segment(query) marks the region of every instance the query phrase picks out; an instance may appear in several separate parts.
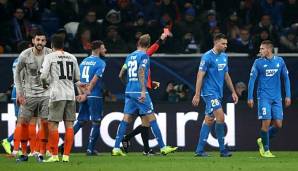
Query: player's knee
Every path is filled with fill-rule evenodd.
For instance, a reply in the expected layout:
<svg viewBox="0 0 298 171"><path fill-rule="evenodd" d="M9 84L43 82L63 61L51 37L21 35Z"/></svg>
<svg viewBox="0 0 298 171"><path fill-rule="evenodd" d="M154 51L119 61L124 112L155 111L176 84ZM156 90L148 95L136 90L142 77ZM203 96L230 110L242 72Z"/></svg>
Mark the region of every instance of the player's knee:
<svg viewBox="0 0 298 171"><path fill-rule="evenodd" d="M150 123L146 122L145 122L141 124L143 127L150 127Z"/></svg>
<svg viewBox="0 0 298 171"><path fill-rule="evenodd" d="M28 124L30 119L26 117L19 117L18 122L21 124Z"/></svg>
<svg viewBox="0 0 298 171"><path fill-rule="evenodd" d="M36 124L37 122L37 117L32 117L30 120L30 124Z"/></svg>
<svg viewBox="0 0 298 171"><path fill-rule="evenodd" d="M73 121L64 121L65 125L65 128L73 128Z"/></svg>
<svg viewBox="0 0 298 171"><path fill-rule="evenodd" d="M94 120L93 122L92 120L92 125L100 125L101 121L102 120Z"/></svg>
<svg viewBox="0 0 298 171"><path fill-rule="evenodd" d="M208 125L209 126L211 126L214 122L214 118L212 117L205 116L204 123Z"/></svg>
<svg viewBox="0 0 298 171"><path fill-rule="evenodd" d="M82 127L88 122L86 121L78 121L78 124Z"/></svg>
<svg viewBox="0 0 298 171"><path fill-rule="evenodd" d="M50 121L49 120L48 125L49 130L53 131L58 129L58 123L56 122Z"/></svg>
<svg viewBox="0 0 298 171"><path fill-rule="evenodd" d="M153 113L145 116L147 121L148 121L148 124L152 121L156 120L155 114Z"/></svg>
<svg viewBox="0 0 298 171"><path fill-rule="evenodd" d="M130 115L126 114L124 114L123 119L123 121L130 123L131 122L131 118Z"/></svg>
<svg viewBox="0 0 298 171"><path fill-rule="evenodd" d="M283 128L282 127L282 122L277 122L273 124L275 125L274 126L279 129Z"/></svg>

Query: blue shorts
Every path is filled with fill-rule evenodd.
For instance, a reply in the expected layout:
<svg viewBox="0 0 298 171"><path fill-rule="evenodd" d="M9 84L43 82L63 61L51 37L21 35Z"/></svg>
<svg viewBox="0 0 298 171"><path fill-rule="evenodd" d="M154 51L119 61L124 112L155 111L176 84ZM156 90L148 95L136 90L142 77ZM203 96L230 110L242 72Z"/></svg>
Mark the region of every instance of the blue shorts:
<svg viewBox="0 0 298 171"><path fill-rule="evenodd" d="M138 98L140 97L140 94L126 94L125 97L125 101L124 112L125 114L134 115L138 115L142 116L146 115L151 114L154 112L153 105L150 97L148 93L146 95L145 102L143 103L139 102Z"/></svg>
<svg viewBox="0 0 298 171"><path fill-rule="evenodd" d="M209 95L207 96L202 96L203 99L205 103L205 115L207 115L211 117L214 117L213 111L217 110L218 109L222 108L221 103L221 98L216 97L218 96L213 95Z"/></svg>
<svg viewBox="0 0 298 171"><path fill-rule="evenodd" d="M103 99L101 98L92 97L88 97L86 101L82 103L80 103L79 112L79 114L77 120L80 121L89 121L91 116L91 121L99 121L102 119L103 109Z"/></svg>
<svg viewBox="0 0 298 171"><path fill-rule="evenodd" d="M263 99L258 99L258 119L261 120L272 120L270 119L277 120L283 120L283 112L282 101L281 99L277 100Z"/></svg>

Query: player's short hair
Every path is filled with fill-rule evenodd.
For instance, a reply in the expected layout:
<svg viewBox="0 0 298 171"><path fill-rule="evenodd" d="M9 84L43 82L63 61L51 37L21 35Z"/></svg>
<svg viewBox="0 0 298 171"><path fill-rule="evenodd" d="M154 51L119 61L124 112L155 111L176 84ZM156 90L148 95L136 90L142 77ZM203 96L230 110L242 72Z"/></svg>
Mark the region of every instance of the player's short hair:
<svg viewBox="0 0 298 171"><path fill-rule="evenodd" d="M148 48L150 46L151 40L151 39L149 34L145 34L141 36L140 37L138 41L138 46L145 48Z"/></svg>
<svg viewBox="0 0 298 171"><path fill-rule="evenodd" d="M101 45L105 44L100 40L96 40L91 42L91 47L92 51L93 51L101 47Z"/></svg>
<svg viewBox="0 0 298 171"><path fill-rule="evenodd" d="M22 41L18 43L17 46L17 52L20 53L24 50L30 47L31 43L32 42L26 41Z"/></svg>
<svg viewBox="0 0 298 171"><path fill-rule="evenodd" d="M216 33L215 35L214 33L213 40L214 41L216 41L222 39L227 39L227 36L225 34L221 33Z"/></svg>
<svg viewBox="0 0 298 171"><path fill-rule="evenodd" d="M51 38L51 43L53 48L58 49L63 49L64 47L64 39L61 35L55 34L53 34Z"/></svg>
<svg viewBox="0 0 298 171"><path fill-rule="evenodd" d="M261 42L261 45L266 45L270 48L272 49L273 48L273 44L272 41L268 40L265 40Z"/></svg>
<svg viewBox="0 0 298 171"><path fill-rule="evenodd" d="M34 32L33 32L32 36L33 40L36 36L46 36L45 32L43 32L43 31L39 29L37 30Z"/></svg>

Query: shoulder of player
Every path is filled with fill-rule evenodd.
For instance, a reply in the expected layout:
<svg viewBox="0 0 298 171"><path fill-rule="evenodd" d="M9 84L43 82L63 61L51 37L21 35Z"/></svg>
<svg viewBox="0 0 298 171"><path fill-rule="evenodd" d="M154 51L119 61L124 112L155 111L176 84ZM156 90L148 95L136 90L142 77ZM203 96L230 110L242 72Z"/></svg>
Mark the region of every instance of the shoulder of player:
<svg viewBox="0 0 298 171"><path fill-rule="evenodd" d="M19 56L19 60L21 60L25 58L28 58L32 52L33 47L29 47L31 48L28 48L22 51Z"/></svg>
<svg viewBox="0 0 298 171"><path fill-rule="evenodd" d="M255 58L254 64L257 65L263 61L265 59L261 57L256 59Z"/></svg>
<svg viewBox="0 0 298 171"><path fill-rule="evenodd" d="M202 55L201 59L205 60L203 61L208 61L213 54L211 50L210 50L206 52Z"/></svg>
<svg viewBox="0 0 298 171"><path fill-rule="evenodd" d="M220 52L222 53L220 55L225 57L228 58L228 54L224 52Z"/></svg>
<svg viewBox="0 0 298 171"><path fill-rule="evenodd" d="M284 62L284 59L280 56L275 56L276 60L283 62Z"/></svg>
<svg viewBox="0 0 298 171"><path fill-rule="evenodd" d="M44 47L44 50L45 54L49 54L53 52L54 51L50 48Z"/></svg>
<svg viewBox="0 0 298 171"><path fill-rule="evenodd" d="M96 62L96 66L99 67L105 67L106 64L104 60L99 57L98 57L93 60Z"/></svg>
<svg viewBox="0 0 298 171"><path fill-rule="evenodd" d="M142 52L141 56L143 57L141 58L149 58L149 56L146 52Z"/></svg>
<svg viewBox="0 0 298 171"><path fill-rule="evenodd" d="M18 57L13 61L13 65L16 65L18 62L19 58Z"/></svg>
<svg viewBox="0 0 298 171"><path fill-rule="evenodd" d="M105 66L106 64L105 60L104 60L100 58L99 59L101 63L101 65Z"/></svg>
<svg viewBox="0 0 298 171"><path fill-rule="evenodd" d="M77 58L72 54L68 52L64 51L64 55L66 56L70 56L73 60L77 61Z"/></svg>

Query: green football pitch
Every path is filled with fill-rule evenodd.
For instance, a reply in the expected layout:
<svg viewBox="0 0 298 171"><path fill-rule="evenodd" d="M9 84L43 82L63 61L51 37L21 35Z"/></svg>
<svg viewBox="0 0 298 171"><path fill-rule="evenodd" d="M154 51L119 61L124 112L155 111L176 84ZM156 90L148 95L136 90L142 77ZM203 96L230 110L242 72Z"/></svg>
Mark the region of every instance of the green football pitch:
<svg viewBox="0 0 298 171"><path fill-rule="evenodd" d="M260 158L257 152L234 152L232 158L220 158L218 152L210 152L211 157L202 158L194 157L194 153L190 152L178 152L164 156L144 156L140 153L128 153L128 156L124 157L113 157L108 153L103 153L95 157L88 157L84 154L78 153L72 154L69 164L61 162L57 163L37 163L34 158L29 158L29 161L25 163L16 163L14 159L5 157L5 155L1 155L0 160L0 171L16 171L18 170L23 171L29 170L32 171L40 170L51 171L75 171L79 170L88 171L131 171L183 171L213 171L230 171L234 170L241 171L287 171L298 170L298 152L273 152L278 157L274 158Z"/></svg>

